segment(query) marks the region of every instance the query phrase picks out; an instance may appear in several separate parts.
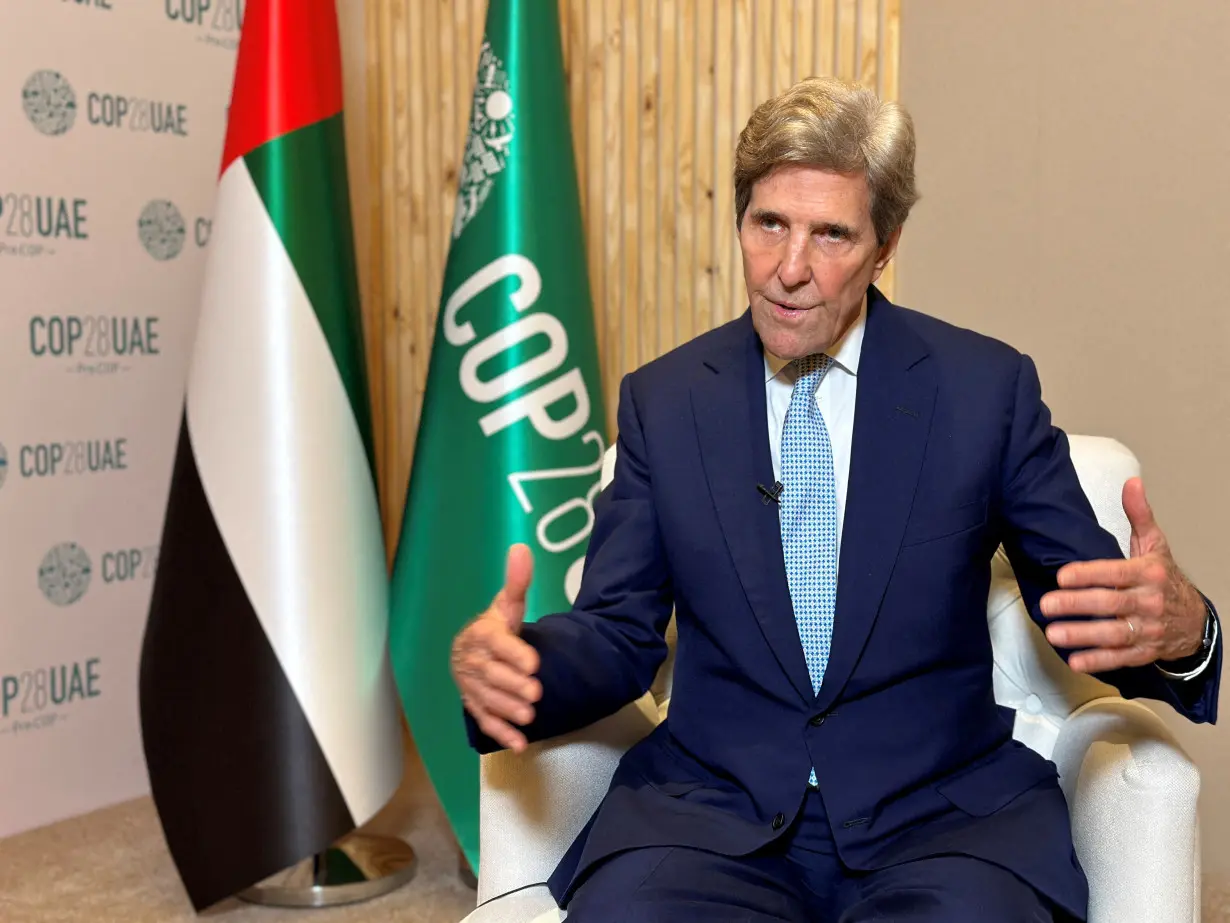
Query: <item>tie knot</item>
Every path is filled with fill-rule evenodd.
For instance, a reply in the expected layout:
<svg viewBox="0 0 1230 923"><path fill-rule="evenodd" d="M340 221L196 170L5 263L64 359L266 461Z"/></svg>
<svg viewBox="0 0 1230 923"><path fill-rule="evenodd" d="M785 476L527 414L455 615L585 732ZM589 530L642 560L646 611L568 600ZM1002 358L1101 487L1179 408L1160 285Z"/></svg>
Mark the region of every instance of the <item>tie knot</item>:
<svg viewBox="0 0 1230 923"><path fill-rule="evenodd" d="M814 395L820 381L832 362L830 357L823 353L810 355L794 360L794 364L798 375L795 385L796 390L804 389Z"/></svg>

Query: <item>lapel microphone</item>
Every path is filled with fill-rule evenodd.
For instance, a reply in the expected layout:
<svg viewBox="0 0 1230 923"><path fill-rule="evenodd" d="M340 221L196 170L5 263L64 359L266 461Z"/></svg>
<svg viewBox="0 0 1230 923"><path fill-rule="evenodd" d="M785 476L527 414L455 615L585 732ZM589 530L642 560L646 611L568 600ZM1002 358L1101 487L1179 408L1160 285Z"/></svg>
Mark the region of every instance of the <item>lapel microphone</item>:
<svg viewBox="0 0 1230 923"><path fill-rule="evenodd" d="M762 503L767 506L770 501L780 504L780 497L783 490L783 485L779 482L775 482L772 488L767 488L762 484L757 484L757 490L762 496Z"/></svg>

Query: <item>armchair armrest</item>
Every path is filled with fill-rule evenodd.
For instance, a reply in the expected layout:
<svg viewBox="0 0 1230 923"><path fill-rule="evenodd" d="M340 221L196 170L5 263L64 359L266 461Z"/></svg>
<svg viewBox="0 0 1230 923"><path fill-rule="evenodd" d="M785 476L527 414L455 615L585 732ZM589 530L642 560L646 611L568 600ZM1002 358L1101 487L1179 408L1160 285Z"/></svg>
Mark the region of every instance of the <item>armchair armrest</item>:
<svg viewBox="0 0 1230 923"><path fill-rule="evenodd" d="M612 715L576 732L530 745L522 755L504 750L481 758L479 905L510 892L544 883L603 798L622 753L649 733L659 722L658 706L649 693Z"/></svg>
<svg viewBox="0 0 1230 923"><path fill-rule="evenodd" d="M1143 705L1116 697L1099 698L1076 709L1061 728L1053 753L1071 815L1075 850L1090 884L1089 923L1190 923L1199 919L1198 874L1200 855L1197 822L1197 805L1200 783L1198 770L1159 717Z"/></svg>

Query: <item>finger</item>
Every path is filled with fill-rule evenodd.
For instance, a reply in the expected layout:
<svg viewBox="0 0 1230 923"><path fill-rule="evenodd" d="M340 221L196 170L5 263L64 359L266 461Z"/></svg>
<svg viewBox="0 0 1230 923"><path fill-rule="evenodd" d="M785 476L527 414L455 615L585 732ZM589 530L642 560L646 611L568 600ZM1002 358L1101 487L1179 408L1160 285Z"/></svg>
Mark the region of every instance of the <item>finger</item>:
<svg viewBox="0 0 1230 923"><path fill-rule="evenodd" d="M1041 611L1046 617L1079 616L1118 616L1136 614L1136 599L1132 593L1116 589L1094 588L1093 589L1059 590L1049 592L1043 596L1040 602Z"/></svg>
<svg viewBox="0 0 1230 923"><path fill-rule="evenodd" d="M1139 626L1131 625L1124 619L1115 618L1081 622L1071 622L1055 623L1047 626L1046 633L1047 640L1056 646L1073 649L1096 648L1121 648L1128 647L1146 640L1143 635Z"/></svg>
<svg viewBox="0 0 1230 923"><path fill-rule="evenodd" d="M1091 587L1107 587L1118 588L1135 586L1144 582L1145 563L1135 557L1134 559L1110 559L1074 562L1063 566L1057 573L1056 577L1059 587L1069 589Z"/></svg>
<svg viewBox="0 0 1230 923"><path fill-rule="evenodd" d="M1164 542L1164 538L1157 524L1145 493L1142 479L1134 476L1125 482L1122 493L1122 502L1124 511L1131 526L1133 540L1133 554L1144 555L1156 550L1160 542Z"/></svg>
<svg viewBox="0 0 1230 923"><path fill-rule="evenodd" d="M482 732L501 745L518 753L523 751L528 744L524 734L502 719L496 717L477 706L468 706L471 713Z"/></svg>
<svg viewBox="0 0 1230 923"><path fill-rule="evenodd" d="M540 700L542 691L540 682L528 674L511 666L503 661L493 661L487 667L484 678L488 684L517 698L527 704Z"/></svg>
<svg viewBox="0 0 1230 923"><path fill-rule="evenodd" d="M1076 672L1087 673L1099 673L1124 667L1143 666L1153 662L1154 658L1151 653L1137 646L1123 648L1102 648L1078 652L1071 655L1068 662L1070 668Z"/></svg>
<svg viewBox="0 0 1230 923"><path fill-rule="evenodd" d="M533 566L532 552L526 544L514 544L509 549L506 562L506 568L504 585L498 597L500 610L510 628L518 630L524 618L527 592L532 578Z"/></svg>
<svg viewBox="0 0 1230 923"><path fill-rule="evenodd" d="M535 675L540 667L540 658L535 648L505 627L503 632L491 634L487 639L487 649L490 657L503 662L527 677Z"/></svg>
<svg viewBox="0 0 1230 923"><path fill-rule="evenodd" d="M519 698L481 681L468 684L467 695L470 700L478 704L484 712L496 718L519 725L526 725L533 721L535 710L530 704Z"/></svg>

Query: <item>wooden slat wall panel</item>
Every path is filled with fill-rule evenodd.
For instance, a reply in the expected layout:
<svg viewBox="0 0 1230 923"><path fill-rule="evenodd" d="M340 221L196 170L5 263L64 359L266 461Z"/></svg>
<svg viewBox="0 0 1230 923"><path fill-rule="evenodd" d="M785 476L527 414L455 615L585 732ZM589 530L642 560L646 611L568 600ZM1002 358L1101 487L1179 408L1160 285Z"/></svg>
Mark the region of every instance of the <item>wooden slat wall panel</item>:
<svg viewBox="0 0 1230 923"><path fill-rule="evenodd" d="M807 75L835 72L875 87L885 98L897 98L901 0L559 0L568 94L608 419L613 427L619 379L627 371L742 312L745 302L730 179L738 133L756 104ZM459 168L487 0L365 0L367 174L378 187L367 197L361 264L381 492L390 549L395 545L425 384L454 207ZM892 265L881 284L892 292Z"/></svg>

